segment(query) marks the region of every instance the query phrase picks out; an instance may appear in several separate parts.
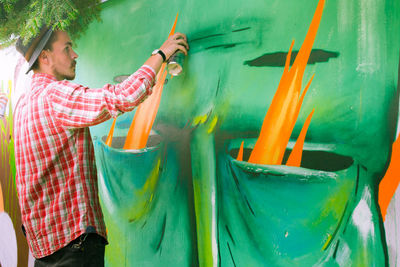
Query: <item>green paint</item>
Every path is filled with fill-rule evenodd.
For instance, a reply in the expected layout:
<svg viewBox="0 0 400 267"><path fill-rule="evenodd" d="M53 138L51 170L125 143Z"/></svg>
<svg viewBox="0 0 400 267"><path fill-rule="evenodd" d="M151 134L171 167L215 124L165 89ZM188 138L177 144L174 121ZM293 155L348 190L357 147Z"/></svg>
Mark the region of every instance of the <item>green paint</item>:
<svg viewBox="0 0 400 267"><path fill-rule="evenodd" d="M108 232L110 245L106 249L106 266L131 266L135 265L144 266L156 266L169 265L188 266L193 260L193 244L191 240L190 211L188 205L188 198L186 181L182 180L178 168L173 163L173 158L177 156L173 149L167 149L162 142L151 148L124 152L106 146L102 140L94 139L96 155L100 155L97 164L100 175L99 183L100 195ZM124 171L134 165L139 166L132 174ZM113 139L113 145L118 144L119 140Z"/></svg>
<svg viewBox="0 0 400 267"><path fill-rule="evenodd" d="M398 106L396 87L400 44L400 1L347 0L327 1L313 48L331 52L338 56L307 65L304 81L316 74L306 97L292 136L297 137L308 114L315 107L305 146L303 168L252 165L235 161L231 155L244 139L245 148L252 148L283 72L283 67L250 67L246 62L266 54L286 52L293 38L295 42L293 50L298 50L305 36L318 1L278 0L227 1L190 1L177 0L167 1L121 0L104 2L101 23L92 23L87 32L77 43L78 65L77 81L93 87L112 82L114 77L131 73L145 61L153 50L161 45L169 28L169 22L180 12L176 31L187 33L191 49L185 60L183 73L166 83L154 127L163 141L154 148L132 152L106 147L101 139L110 129L111 121L91 128L99 174L100 193L110 240L106 255L107 266L135 265L160 266L219 265L224 266L382 266L386 264L387 252L380 215L376 202L377 183L384 172L395 130ZM133 117L131 113L119 117L115 129L115 136L125 136ZM150 178L155 186L143 187ZM142 214L135 220L130 222L132 214ZM161 170L155 173L158 160ZM213 252L217 241L217 257ZM140 204L148 203L145 210Z"/></svg>
<svg viewBox="0 0 400 267"><path fill-rule="evenodd" d="M201 125L194 130L190 146L191 152L192 173L193 177L194 202L195 206L198 246L199 266L218 266L217 231L217 214L218 204L215 165L214 136L210 134L209 127L213 128L213 120L211 123ZM200 164L203 162L208 162L208 164Z"/></svg>
<svg viewBox="0 0 400 267"><path fill-rule="evenodd" d="M15 181L16 169L15 165L14 148L14 142L12 134L13 130L13 118L11 97L12 85L10 80L8 83L8 88L7 93L4 89L4 84L2 80L1 85L1 92L6 92L8 95L8 114L5 115L4 118L0 119L0 151L1 155L0 156L1 164L5 172L3 176L5 184L2 184L3 191L4 205L6 211L10 216L14 223L19 215L19 211L15 209L17 198L17 193Z"/></svg>

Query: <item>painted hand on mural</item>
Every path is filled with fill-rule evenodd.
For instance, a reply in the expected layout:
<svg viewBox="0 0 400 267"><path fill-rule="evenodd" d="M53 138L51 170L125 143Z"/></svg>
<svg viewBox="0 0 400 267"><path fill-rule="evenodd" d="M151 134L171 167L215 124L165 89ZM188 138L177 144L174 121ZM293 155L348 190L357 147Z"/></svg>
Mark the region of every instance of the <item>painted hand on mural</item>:
<svg viewBox="0 0 400 267"><path fill-rule="evenodd" d="M163 41L178 10L180 14L176 29L187 34L190 46L183 73L165 84L160 106L147 149L126 151L121 149L134 114L125 114L117 119L112 148L103 144L111 123L92 128L99 176L100 193L110 240L105 259L112 266L125 265L155 266L159 265L246 266L326 266L337 265L384 266L388 258L377 201L377 185L385 169L394 132L397 107L396 90L399 40L395 33L399 20L399 3L393 0L383 4L371 1L351 0L327 1L304 74L303 86L315 75L306 95L283 159L284 164L307 116L315 109L307 134L301 167L257 164L247 162L259 134L264 118L280 82L291 42L295 40L291 60L295 59L306 36L319 1L254 1L245 4L240 1L178 1L173 3L166 1L121 1L104 3L103 24L94 24L76 44L80 56L77 80L84 84L99 86L117 76L130 73ZM244 143L244 161L235 160L242 140Z"/></svg>

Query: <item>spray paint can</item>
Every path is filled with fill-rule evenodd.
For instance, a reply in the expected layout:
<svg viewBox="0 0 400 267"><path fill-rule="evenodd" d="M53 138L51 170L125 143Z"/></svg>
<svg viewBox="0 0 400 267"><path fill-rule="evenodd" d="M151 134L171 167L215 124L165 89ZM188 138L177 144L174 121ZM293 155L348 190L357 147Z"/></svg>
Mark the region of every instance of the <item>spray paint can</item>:
<svg viewBox="0 0 400 267"><path fill-rule="evenodd" d="M181 74L183 69L183 63L185 58L185 54L181 51L177 51L174 55L172 55L168 61L167 68L168 68L168 72L173 76L177 76Z"/></svg>

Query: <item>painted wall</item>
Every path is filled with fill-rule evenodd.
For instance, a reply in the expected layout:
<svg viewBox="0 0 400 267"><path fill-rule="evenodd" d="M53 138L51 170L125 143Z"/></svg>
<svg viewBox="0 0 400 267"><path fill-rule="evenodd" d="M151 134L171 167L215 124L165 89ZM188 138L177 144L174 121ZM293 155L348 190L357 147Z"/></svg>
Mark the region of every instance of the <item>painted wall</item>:
<svg viewBox="0 0 400 267"><path fill-rule="evenodd" d="M385 221L386 235L378 202L378 185L388 165L398 117L398 85L400 6L399 1L351 0L326 1L302 83L302 91L311 77L315 75L307 92L287 148L291 151L308 115L315 109L306 137L301 167L285 166L286 157L280 165L251 164L247 161L259 135L267 111L282 79L286 57L294 39L292 59L298 55L318 5L319 0L249 1L140 1L116 0L103 3L102 22L93 23L86 34L77 42L78 62L77 82L93 87L115 82L113 78L134 72L165 39L178 12L177 30L188 35L191 50L184 63L184 73L176 78L167 77L156 121L147 148L131 151L121 149L135 112L118 117L112 147L106 146L104 141L110 129L111 120L91 129L96 151L100 191L110 242L106 250L106 264L110 266L336 266L400 266L398 228L400 222L398 193L393 199ZM0 177L5 206L0 216L0 245L8 249L0 251L0 263L5 266L15 266L17 246L19 266L28 266L27 248L21 245L17 205L12 185L10 149L2 154L5 177ZM244 143L244 161L235 160L242 140ZM7 131L0 137L4 148L10 141Z"/></svg>
<svg viewBox="0 0 400 267"><path fill-rule="evenodd" d="M247 163L247 159L259 135L264 118L282 78L286 59L292 40L294 40L292 59L300 50L317 7L318 1L194 1L121 1L105 2L101 23L93 23L88 32L76 44L80 55L77 80L93 87L113 82L115 77L132 73L167 36L176 13L180 12L176 30L188 34L191 50L184 63L184 74L169 80L164 87L160 106L148 148L128 152L121 149L134 113L118 117L112 148L103 144L112 121L92 128L92 135L95 145L101 196L110 242L106 252L107 263L111 266L128 265L151 266L160 265L285 266L289 265L310 266L384 266L388 261L387 245L378 203L378 185L386 170L395 133L398 110L397 84L399 55L399 1L348 0L326 1L321 20L302 82L302 88L316 74L305 97L287 149L292 149L307 116L315 109L306 138L301 167ZM244 143L244 161L235 160L242 140Z"/></svg>
<svg viewBox="0 0 400 267"><path fill-rule="evenodd" d="M24 92L26 87L30 82L30 75L22 75L20 70L24 62L19 54L13 46L9 48L0 50L0 266L7 267L13 267L17 266L22 267L33 266L33 258L29 251L26 239L21 229L21 218L20 211L15 183L15 164L12 132L13 122L12 110L19 97L21 92ZM21 78L18 77L21 73Z"/></svg>
<svg viewBox="0 0 400 267"><path fill-rule="evenodd" d="M11 105L6 105L6 111L5 116L0 116L0 202L0 265L6 267L17 266L17 262L21 266L27 266L29 252L26 240L21 230L21 219L20 212L15 184L15 166L13 142L12 135L12 120ZM11 80L8 87L8 90L3 90L3 99L11 99Z"/></svg>

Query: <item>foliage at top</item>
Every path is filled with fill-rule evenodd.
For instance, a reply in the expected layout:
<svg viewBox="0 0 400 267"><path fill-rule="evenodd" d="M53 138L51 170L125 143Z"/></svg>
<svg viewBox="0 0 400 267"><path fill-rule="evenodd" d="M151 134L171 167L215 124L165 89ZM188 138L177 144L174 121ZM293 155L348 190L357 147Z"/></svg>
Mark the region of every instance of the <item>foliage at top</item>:
<svg viewBox="0 0 400 267"><path fill-rule="evenodd" d="M5 47L15 42L19 36L27 43L29 39L39 33L40 29L43 25L51 25L56 29L68 31L72 38L77 38L87 27L90 22L94 19L100 20L100 0L0 0L0 46Z"/></svg>

